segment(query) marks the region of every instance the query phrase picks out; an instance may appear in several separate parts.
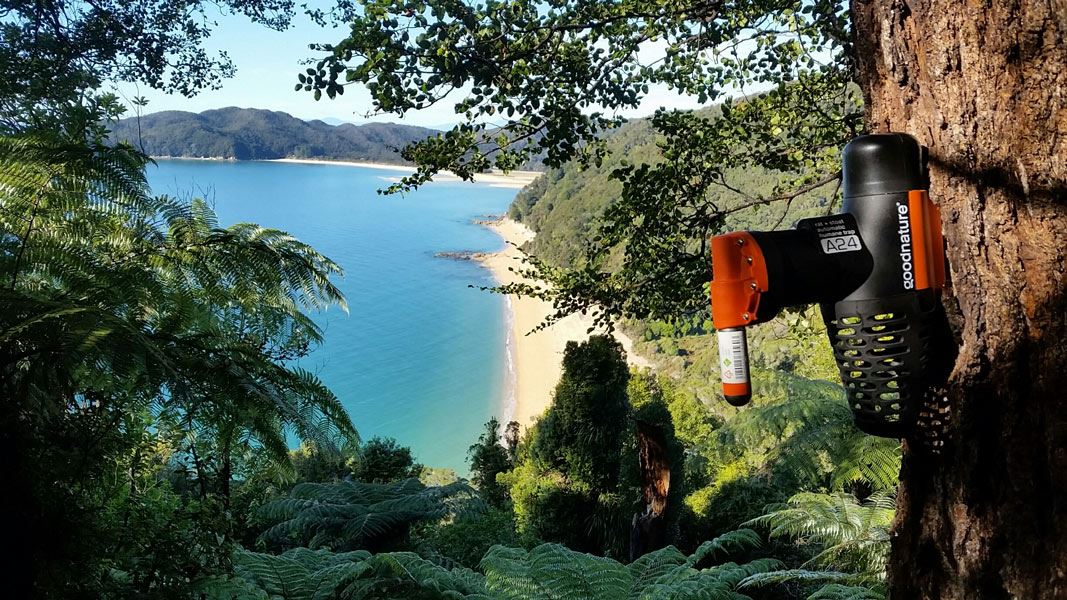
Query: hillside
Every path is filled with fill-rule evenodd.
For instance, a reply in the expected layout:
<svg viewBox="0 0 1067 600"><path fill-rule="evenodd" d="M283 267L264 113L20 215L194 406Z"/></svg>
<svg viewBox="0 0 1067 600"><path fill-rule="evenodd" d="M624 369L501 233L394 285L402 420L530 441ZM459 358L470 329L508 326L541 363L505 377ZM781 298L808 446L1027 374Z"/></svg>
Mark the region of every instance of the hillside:
<svg viewBox="0 0 1067 600"><path fill-rule="evenodd" d="M607 141L609 153L600 167L583 168L574 162L548 170L519 194L509 208L509 216L527 225L539 235L525 249L556 266L572 267L576 265L588 240L594 237L604 211L621 192L621 184L610 175L626 162L630 164L656 163L660 155L655 132L647 119L635 119L610 134ZM781 206L763 206L731 215L728 221L732 229L770 229L787 227L798 219L825 214L827 201L818 193L802 196L790 204L784 218ZM753 195L771 194L782 175L767 170L754 168L743 171L727 172L727 177L734 186ZM725 207L741 199L724 189L716 192L715 203ZM706 114L716 114L717 108L704 109Z"/></svg>
<svg viewBox="0 0 1067 600"><path fill-rule="evenodd" d="M116 141L127 140L154 156L201 158L226 158L243 160L274 159L289 157L360 160L397 163L404 162L396 152L398 148L438 132L431 129L398 124L331 125L321 121L304 121L283 112L230 107L198 113L166 111L121 120L115 125L111 138Z"/></svg>
<svg viewBox="0 0 1067 600"><path fill-rule="evenodd" d="M585 246L595 236L605 210L621 194L621 184L610 175L626 162L633 164L659 161L660 152L651 122L641 119L629 122L611 134L606 142L610 153L599 167L581 168L576 162L548 170L518 195L509 210L509 216L530 226L538 236L523 249L555 266L572 267L580 265ZM628 320L621 325L635 341L635 351L654 362L657 371L673 378L681 388L705 401L714 414L726 409L724 402L712 400L720 393L717 347L708 312L673 323ZM835 368L821 321L813 308L803 312L786 315L749 332L754 374L763 384L776 385L793 377L836 380ZM787 206L779 204L756 207L730 215L723 230L788 228L798 219L825 214L829 207L823 191L801 196ZM731 185L753 195L770 195L782 174L756 168L726 173ZM724 189L713 200L722 207L742 200ZM620 249L616 249L609 267L618 264Z"/></svg>
<svg viewBox="0 0 1067 600"><path fill-rule="evenodd" d="M399 164L410 164L397 153L406 145L441 133L439 129L392 123L369 123L357 125L334 119L304 121L283 112L249 108L228 107L196 113L181 111L164 111L120 120L112 129L111 141L128 141L151 156L191 158L220 158L242 160L263 160L290 158L363 161ZM540 171L544 169L541 156L535 156L522 165L520 170ZM492 138L495 134L490 130L485 136Z"/></svg>
<svg viewBox="0 0 1067 600"><path fill-rule="evenodd" d="M559 265L572 266L603 211L618 194L621 188L619 183L611 179L611 172L621 165L621 157L625 156L632 162L647 162L656 160L658 153L651 124L646 119L638 119L627 123L611 134L608 143L611 153L600 167L581 168L577 163L570 163L560 168L552 168L520 192L509 209L509 216L526 224L538 234L526 250Z"/></svg>

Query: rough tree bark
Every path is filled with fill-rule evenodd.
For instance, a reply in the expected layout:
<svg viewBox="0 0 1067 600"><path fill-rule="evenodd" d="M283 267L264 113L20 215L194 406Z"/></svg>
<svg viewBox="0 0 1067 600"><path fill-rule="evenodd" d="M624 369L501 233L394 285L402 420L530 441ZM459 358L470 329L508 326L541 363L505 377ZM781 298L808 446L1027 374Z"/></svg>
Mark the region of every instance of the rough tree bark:
<svg viewBox="0 0 1067 600"><path fill-rule="evenodd" d="M893 599L1067 599L1067 302L1067 0L851 0L858 66L872 131L910 132L931 148L931 195L941 203L952 281L946 302L957 312L961 349L948 387L952 411L946 450L934 461L915 448L906 448L888 579Z"/></svg>
<svg viewBox="0 0 1067 600"><path fill-rule="evenodd" d="M636 429L642 498L645 506L644 511L633 516L629 552L630 561L634 561L645 554L665 546L667 535L665 514L670 496L671 463L663 430L658 426L638 421Z"/></svg>

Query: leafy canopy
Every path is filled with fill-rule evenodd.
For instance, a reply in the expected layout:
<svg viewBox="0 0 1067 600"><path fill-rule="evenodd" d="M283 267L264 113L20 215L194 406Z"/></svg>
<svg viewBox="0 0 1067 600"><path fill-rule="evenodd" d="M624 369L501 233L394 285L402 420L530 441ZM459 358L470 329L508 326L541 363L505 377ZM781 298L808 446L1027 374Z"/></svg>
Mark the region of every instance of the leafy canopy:
<svg viewBox="0 0 1067 600"><path fill-rule="evenodd" d="M496 506L502 506L507 498L507 490L505 486L497 481L497 475L509 470L514 466L509 450L499 443L501 426L499 421L494 417L485 424L485 428L475 444L471 445L468 451L471 473L471 481L479 490L483 498L488 502ZM509 425L509 430L517 432L518 423L513 421Z"/></svg>
<svg viewBox="0 0 1067 600"><path fill-rule="evenodd" d="M636 108L654 85L722 103L720 115L660 111L652 125L661 136L661 163L623 166L613 174L623 187L580 269L559 269L532 258L532 273L552 285L541 288L520 284L502 290L554 300L559 315L589 310L605 325L615 316L673 318L699 310L710 275L704 251L707 236L720 230L727 215L773 201L790 201L803 193L818 190L837 181L838 147L861 130L860 98L851 83L855 66L846 4L841 0L636 0L465 2L364 0L344 3L332 16L351 23L350 34L337 43L320 45L322 60L300 77L297 88L334 98L348 85L365 85L377 111L400 115L450 100L463 122L451 130L407 147L402 154L419 165L418 171L390 189L409 190L447 169L467 179L491 167L511 169L530 156L544 153L546 166L559 166L571 159L598 165L605 153L604 132L621 124L617 111ZM749 194L730 172L759 165L779 174L781 182L771 194ZM626 248L621 268L608 275L604 263L615 248ZM732 192L720 203L720 191Z"/></svg>
<svg viewBox="0 0 1067 600"><path fill-rule="evenodd" d="M133 82L190 97L205 88L218 88L222 80L233 75L236 69L225 52L212 53L203 47L216 24L214 20L219 13L243 15L258 24L278 30L288 27L294 8L293 0L224 0L216 3L199 0L64 0L54 1L14 0L4 2L0 24L0 64L5 65L0 80L0 130L9 133L31 127L39 131L65 131L77 135L80 130L96 126L96 108L107 107L106 114L117 114L114 97L97 93L106 83L118 81Z"/></svg>
<svg viewBox="0 0 1067 600"><path fill-rule="evenodd" d="M32 573L44 595L70 596L71 586L109 579L104 555L82 544L111 548L110 558L127 557L140 539L122 534L135 511L150 507L185 522L182 503L153 502L148 495L160 482L144 474L163 471L152 462L166 459L167 470L188 472L192 491L202 503L227 505L237 457L253 448L263 449L283 471L289 466L288 433L327 449L359 441L343 404L316 377L292 364L322 337L307 312L344 302L330 278L341 272L335 263L284 232L244 223L222 228L206 203L150 196L143 175L144 158L128 147L110 147L37 134L0 138L0 361L0 435L18 487L29 491L10 511L21 529L14 534L40 571ZM169 584L145 575L142 591ZM144 552L158 553L164 546L142 545ZM149 514L144 521L154 524L164 517Z"/></svg>
<svg viewBox="0 0 1067 600"><path fill-rule="evenodd" d="M418 478L425 467L415 461L410 448L399 445L395 439L376 436L360 447L355 463L354 476L359 480L370 483L387 483L412 478Z"/></svg>

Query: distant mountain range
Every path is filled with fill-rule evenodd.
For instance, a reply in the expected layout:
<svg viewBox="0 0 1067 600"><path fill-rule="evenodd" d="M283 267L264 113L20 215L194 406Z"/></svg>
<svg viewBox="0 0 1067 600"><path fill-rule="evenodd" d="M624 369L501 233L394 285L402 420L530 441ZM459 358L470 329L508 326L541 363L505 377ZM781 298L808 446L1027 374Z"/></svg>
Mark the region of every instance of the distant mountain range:
<svg viewBox="0 0 1067 600"><path fill-rule="evenodd" d="M164 111L121 120L113 128L111 138L115 141L128 141L155 157L218 158L252 160L287 158L304 158L406 163L396 151L408 144L440 132L428 128L389 123L350 124L332 125L319 120L305 121L283 112L231 107L197 113L178 111Z"/></svg>

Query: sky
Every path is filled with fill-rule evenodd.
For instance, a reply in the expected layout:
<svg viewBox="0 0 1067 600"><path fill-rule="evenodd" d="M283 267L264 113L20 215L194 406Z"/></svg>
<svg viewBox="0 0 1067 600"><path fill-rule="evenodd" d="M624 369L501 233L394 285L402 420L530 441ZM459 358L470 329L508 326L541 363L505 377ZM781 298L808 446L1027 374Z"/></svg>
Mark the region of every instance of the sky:
<svg viewBox="0 0 1067 600"><path fill-rule="evenodd" d="M139 95L150 101L141 114L166 110L201 111L232 106L282 111L302 119L336 119L355 123L372 122L399 122L430 127L445 127L460 121L451 109L455 102L444 102L424 111L410 112L401 118L391 114L365 118L372 105L369 94L356 84L347 86L344 95L332 100L315 101L311 93L294 91L298 73L308 67L301 62L322 55L307 48L310 43L337 43L346 34L345 29L323 29L301 14L296 17L291 28L281 33L250 22L247 18L218 13L208 14L219 23L206 47L213 52L222 50L228 53L237 68L236 76L225 81L221 89L203 91L193 98L167 94L147 87L122 84L116 86L117 93L128 100ZM661 86L651 88L642 105L637 109L618 113L627 118L649 116L659 107L694 109L700 106L694 97L684 97Z"/></svg>

